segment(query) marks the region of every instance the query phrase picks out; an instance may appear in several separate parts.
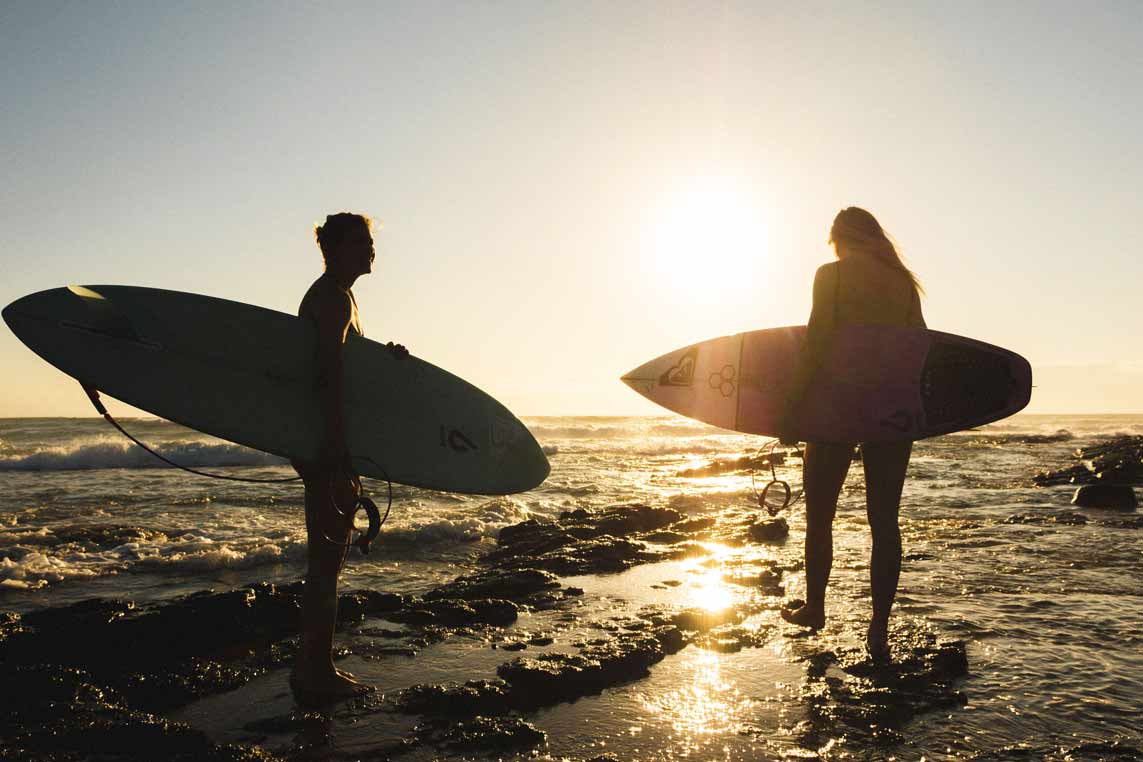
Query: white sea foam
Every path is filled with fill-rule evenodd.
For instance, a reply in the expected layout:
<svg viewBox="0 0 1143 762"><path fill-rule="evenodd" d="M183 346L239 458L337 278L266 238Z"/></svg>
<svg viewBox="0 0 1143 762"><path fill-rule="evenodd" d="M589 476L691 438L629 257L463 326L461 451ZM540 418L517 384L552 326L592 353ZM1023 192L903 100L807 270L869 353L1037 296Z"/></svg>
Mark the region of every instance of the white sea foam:
<svg viewBox="0 0 1143 762"><path fill-rule="evenodd" d="M438 509L427 509L420 503L396 507L402 515L411 517L399 526L384 529L380 537L381 543L438 543L471 542L486 538L495 538L501 528L507 525L519 523L533 517L534 512L527 502L511 495L491 499L475 507L471 507L461 511L451 510L444 514Z"/></svg>
<svg viewBox="0 0 1143 762"><path fill-rule="evenodd" d="M103 439L78 443L64 447L51 447L38 449L31 453L0 456L0 471L55 471L109 469L169 468L169 466L130 442ZM153 446L156 452L177 463L191 467L262 466L284 465L287 461L277 456L229 443L190 441Z"/></svg>

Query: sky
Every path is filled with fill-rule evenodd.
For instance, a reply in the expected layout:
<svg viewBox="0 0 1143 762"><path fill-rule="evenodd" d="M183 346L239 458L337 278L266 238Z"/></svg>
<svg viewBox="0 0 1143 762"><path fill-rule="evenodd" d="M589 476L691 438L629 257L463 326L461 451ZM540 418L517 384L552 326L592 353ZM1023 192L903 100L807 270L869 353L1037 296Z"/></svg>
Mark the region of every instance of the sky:
<svg viewBox="0 0 1143 762"><path fill-rule="evenodd" d="M891 232L925 288L928 326L998 344L1029 358L1037 378L1029 413L1143 412L1140 300L1143 281L1143 94L1143 5L1136 2L680 3L663 2L287 3L0 3L0 305L35 291L70 284L130 284L210 294L292 313L322 264L311 230L330 211L357 210L380 221L375 272L354 287L367 336L403 343L415 354L477 384L521 415L653 414L663 412L618 381L619 375L666 351L714 336L806 321L814 270L833 258L826 241L833 215L847 205L864 206ZM4 326L0 333L0 417L93 414L78 385L31 353Z"/></svg>

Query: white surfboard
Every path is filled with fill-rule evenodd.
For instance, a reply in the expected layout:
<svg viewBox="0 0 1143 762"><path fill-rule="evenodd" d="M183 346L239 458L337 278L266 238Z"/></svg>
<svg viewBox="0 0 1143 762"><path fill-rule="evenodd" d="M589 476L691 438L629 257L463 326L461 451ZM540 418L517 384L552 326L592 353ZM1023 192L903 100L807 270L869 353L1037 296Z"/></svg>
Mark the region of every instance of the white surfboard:
<svg viewBox="0 0 1143 762"><path fill-rule="evenodd" d="M315 331L311 322L284 313L237 302L183 292L128 286L73 286L39 292L17 300L3 309L3 318L22 341L45 360L77 380L136 407L213 436L286 457L316 459L322 428L314 381ZM346 440L359 473L403 484L462 493L507 494L530 490L544 481L551 466L529 430L499 402L466 381L414 356L398 356L375 341L350 335L344 347Z"/></svg>

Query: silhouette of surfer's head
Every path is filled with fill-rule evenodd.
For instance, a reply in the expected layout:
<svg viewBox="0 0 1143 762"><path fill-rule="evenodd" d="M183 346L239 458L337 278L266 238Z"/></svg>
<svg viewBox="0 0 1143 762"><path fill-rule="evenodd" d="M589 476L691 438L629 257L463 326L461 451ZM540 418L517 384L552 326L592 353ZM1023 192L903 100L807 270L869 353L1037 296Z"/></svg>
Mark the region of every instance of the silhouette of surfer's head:
<svg viewBox="0 0 1143 762"><path fill-rule="evenodd" d="M373 222L369 217L355 213L343 212L326 216L324 224L315 226L314 233L322 254L327 270L341 270L354 276L371 272L375 254L372 232Z"/></svg>
<svg viewBox="0 0 1143 762"><path fill-rule="evenodd" d="M919 293L923 291L915 274L906 267L895 245L874 216L866 210L858 207L848 207L837 213L830 230L829 243L833 245L838 259L844 259L855 254L867 254L881 259L891 266L906 273Z"/></svg>

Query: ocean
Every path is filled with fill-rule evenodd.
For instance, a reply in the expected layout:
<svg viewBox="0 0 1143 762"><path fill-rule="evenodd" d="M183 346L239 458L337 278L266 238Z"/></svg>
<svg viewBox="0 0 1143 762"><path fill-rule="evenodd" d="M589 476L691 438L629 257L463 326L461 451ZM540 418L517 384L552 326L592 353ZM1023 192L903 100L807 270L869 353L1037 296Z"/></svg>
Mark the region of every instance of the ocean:
<svg viewBox="0 0 1143 762"><path fill-rule="evenodd" d="M964 701L917 714L876 745L839 722L834 738L799 733L812 691L812 651L858 648L868 619L868 539L860 462L853 465L840 499L827 612L831 622L820 635L806 639L778 621L776 604L752 616L769 634L764 643L730 653L690 646L652 666L648 677L524 716L548 735L540 756L575 760L610 752L618 759L880 758L1135 759L1143 747L1143 584L1143 525L1114 512L1071 507L1072 486L1036 487L1031 478L1039 471L1076 465L1075 450L1124 434L1143 435L1143 416L1020 415L993 425L916 443L902 502L901 519L905 559L894 618L964 645L969 671L955 685ZM128 442L100 419L0 419L0 608L24 614L94 598L125 598L155 604L206 589L226 590L258 581L293 583L304 571L305 539L300 484L244 484L200 478L166 466ZM394 486L392 512L369 556L353 555L342 576L342 589L419 594L474 570L502 528L531 519L552 520L567 511L636 503L673 509L693 519L758 511L751 472L696 468L756 453L766 441L666 415L662 417L534 417L524 419L552 461L551 477L533 492L505 497L462 496ZM580 625L656 602L740 595L705 574L715 560L722 571L762 556L787 568L786 597L799 597L804 505L785 510L791 528L788 540L750 549L709 547L706 557L644 564L620 573L584 575L567 580L585 590ZM125 428L177 463L231 475L272 479L293 475L282 459L217 440L162 420L124 419ZM427 678L462 680L484 677L508 656L479 644L428 646L408 663L364 662L353 671L388 692ZM253 696L277 696L281 675L226 696L204 699L176 715L221 742L250 742L232 714ZM382 743L393 724L345 720L334 758L354 757ZM777 474L800 488L801 460L790 456ZM542 611L517 625L543 630ZM366 482L373 498L385 497L385 483Z"/></svg>

